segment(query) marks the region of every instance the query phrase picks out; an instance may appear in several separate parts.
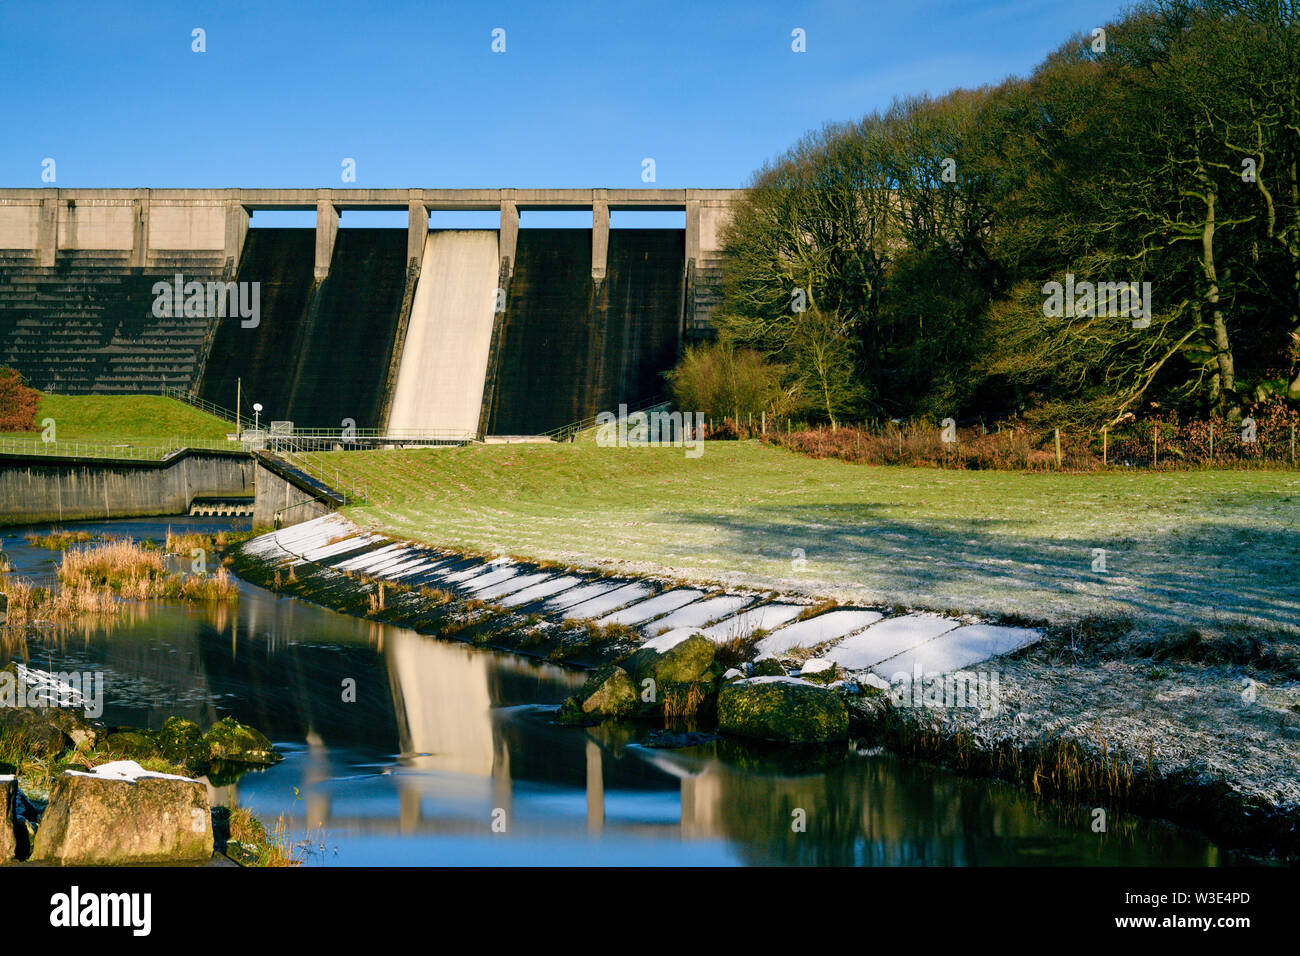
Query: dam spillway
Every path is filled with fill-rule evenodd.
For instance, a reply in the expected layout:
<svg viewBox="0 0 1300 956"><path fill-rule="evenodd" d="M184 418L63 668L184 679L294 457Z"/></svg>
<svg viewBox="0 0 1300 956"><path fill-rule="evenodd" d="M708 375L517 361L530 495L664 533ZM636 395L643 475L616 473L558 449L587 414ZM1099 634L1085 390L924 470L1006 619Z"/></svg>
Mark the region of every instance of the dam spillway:
<svg viewBox="0 0 1300 956"><path fill-rule="evenodd" d="M262 405L262 421L291 421L295 429L376 429L391 435L425 430L476 434L536 434L660 395L683 344L709 336L721 278L722 231L738 191L678 189L41 189L0 189L0 364L15 367L35 387L57 392L112 393L179 391L222 407ZM259 291L257 323L210 308L168 317L153 312L155 283L174 278ZM592 229L520 228L520 211L554 211L590 209ZM611 211L685 211L685 228L610 228ZM429 231L429 213L436 210L500 214L500 228ZM403 210L408 228L341 228L339 219L353 210ZM316 210L315 228L272 228L253 224L254 212Z"/></svg>
<svg viewBox="0 0 1300 956"><path fill-rule="evenodd" d="M388 429L398 434L424 429L442 429L473 435L478 430L496 307L499 269L499 242L496 230L448 230L431 232L424 247L421 270L402 353Z"/></svg>

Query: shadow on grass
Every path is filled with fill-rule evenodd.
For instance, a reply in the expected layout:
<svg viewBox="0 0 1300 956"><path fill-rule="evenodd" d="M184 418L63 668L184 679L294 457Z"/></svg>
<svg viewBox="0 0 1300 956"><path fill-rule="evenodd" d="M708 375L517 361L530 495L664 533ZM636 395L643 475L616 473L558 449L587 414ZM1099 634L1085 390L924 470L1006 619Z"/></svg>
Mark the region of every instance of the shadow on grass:
<svg viewBox="0 0 1300 956"><path fill-rule="evenodd" d="M1300 534L1262 524L1198 521L1141 537L1033 535L1024 530L1028 522L948 518L934 523L882 516L879 505L755 506L746 517L666 513L665 521L714 529L707 555L729 552L744 560L785 563L784 580L809 586L853 587L879 593L879 599L943 610L971 611L1052 619L1092 615L1121 616L1163 625L1246 625L1300 633ZM707 553L682 543L680 553L685 561ZM805 556L808 570L796 574L792 561ZM1099 549L1104 549L1105 571L1093 570Z"/></svg>

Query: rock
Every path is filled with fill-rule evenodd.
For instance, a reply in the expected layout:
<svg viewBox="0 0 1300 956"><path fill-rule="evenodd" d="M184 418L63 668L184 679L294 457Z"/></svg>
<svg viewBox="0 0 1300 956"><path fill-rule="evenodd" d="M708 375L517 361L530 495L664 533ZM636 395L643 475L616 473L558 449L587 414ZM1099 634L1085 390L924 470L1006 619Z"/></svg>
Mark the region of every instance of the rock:
<svg viewBox="0 0 1300 956"><path fill-rule="evenodd" d="M194 770L200 769L206 764L208 757L203 734L197 724L183 718L173 716L166 721L157 735L157 740L163 756L172 763Z"/></svg>
<svg viewBox="0 0 1300 956"><path fill-rule="evenodd" d="M112 755L127 760L142 760L162 757L162 749L156 736L152 731L127 727L116 729L106 737L102 748Z"/></svg>
<svg viewBox="0 0 1300 956"><path fill-rule="evenodd" d="M704 677L714 662L716 648L713 642L702 635L694 634L662 652L651 646L643 646L623 661L622 665L633 681L634 689L639 692L645 679L653 679L659 688L675 685L692 683Z"/></svg>
<svg viewBox="0 0 1300 956"><path fill-rule="evenodd" d="M813 658L804 662L799 675L801 679L821 684L829 684L834 681L837 671L837 665L832 661L821 658Z"/></svg>
<svg viewBox="0 0 1300 956"><path fill-rule="evenodd" d="M36 757L55 757L70 748L72 744L55 719L59 712L53 708L20 706L16 707L0 706L0 733L24 740L27 752Z"/></svg>
<svg viewBox="0 0 1300 956"><path fill-rule="evenodd" d="M792 678L760 677L724 684L718 696L718 725L722 732L745 737L782 742L825 742L848 739L848 712L839 695L823 687Z"/></svg>
<svg viewBox="0 0 1300 956"><path fill-rule="evenodd" d="M582 712L598 717L615 718L626 716L633 710L637 699L634 685L624 669L615 665L609 665L598 670L590 676L579 695Z"/></svg>
<svg viewBox="0 0 1300 956"><path fill-rule="evenodd" d="M785 676L786 672L780 662L774 657L770 656L766 656L754 662L751 671L751 677Z"/></svg>
<svg viewBox="0 0 1300 956"><path fill-rule="evenodd" d="M738 669L733 667L724 672L721 679L724 682L728 682L735 679L742 679L746 676L744 672Z"/></svg>
<svg viewBox="0 0 1300 956"><path fill-rule="evenodd" d="M92 773L66 771L56 779L36 837L31 860L61 865L124 865L158 863L209 862L213 851L213 830L206 789L200 782L182 777L149 773L132 761L120 761L100 766Z"/></svg>
<svg viewBox="0 0 1300 956"><path fill-rule="evenodd" d="M554 720L557 724L564 726L584 726L592 724L596 720L582 710L582 702L579 696L572 696L565 699L557 710Z"/></svg>
<svg viewBox="0 0 1300 956"><path fill-rule="evenodd" d="M259 765L271 765L282 759L266 736L256 730L227 717L213 725L202 738L208 761L225 762Z"/></svg>
<svg viewBox="0 0 1300 956"><path fill-rule="evenodd" d="M93 750L107 735L107 730L102 724L88 719L76 710L59 708L48 711L50 721L61 730L74 749L81 751Z"/></svg>
<svg viewBox="0 0 1300 956"><path fill-rule="evenodd" d="M18 841L16 807L18 791L16 778L11 775L0 776L0 866L18 859Z"/></svg>
<svg viewBox="0 0 1300 956"><path fill-rule="evenodd" d="M868 672L860 678L862 683L866 688L868 693L878 692L887 693L891 690L891 686L889 682L873 673Z"/></svg>

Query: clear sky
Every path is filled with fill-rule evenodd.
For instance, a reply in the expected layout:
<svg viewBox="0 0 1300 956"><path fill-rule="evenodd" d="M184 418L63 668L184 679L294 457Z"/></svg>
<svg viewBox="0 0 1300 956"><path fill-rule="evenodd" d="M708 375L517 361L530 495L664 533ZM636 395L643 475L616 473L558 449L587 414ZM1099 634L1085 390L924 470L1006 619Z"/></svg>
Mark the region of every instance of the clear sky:
<svg viewBox="0 0 1300 956"><path fill-rule="evenodd" d="M824 121L855 119L905 94L984 84L1028 71L1070 35L1103 24L1128 4L1107 0L894 0L890 2L679 2L387 3L377 0L302 2L35 2L0 0L0 84L5 114L0 129L0 186L42 186L42 160L54 158L57 187L342 186L342 161L354 159L358 187L640 187L644 158L654 159L657 187L732 187L745 185L754 169ZM194 28L205 30L206 53L192 52ZM505 29L505 53L492 52L493 29ZM806 53L791 51L795 28L806 32Z"/></svg>

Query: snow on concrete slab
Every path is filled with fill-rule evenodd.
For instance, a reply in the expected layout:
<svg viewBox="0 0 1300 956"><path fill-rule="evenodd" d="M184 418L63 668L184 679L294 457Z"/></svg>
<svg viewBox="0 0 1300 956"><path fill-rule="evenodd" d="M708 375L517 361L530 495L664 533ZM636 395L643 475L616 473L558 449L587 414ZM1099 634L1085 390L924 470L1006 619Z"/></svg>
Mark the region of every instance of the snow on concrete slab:
<svg viewBox="0 0 1300 956"><path fill-rule="evenodd" d="M664 614L674 611L702 597L705 592L691 589L681 588L665 592L603 617L597 622L602 624L613 623L628 625L638 625Z"/></svg>
<svg viewBox="0 0 1300 956"><path fill-rule="evenodd" d="M583 579L575 575L564 575L544 582L527 587L507 597L500 602L504 607L516 607L552 596L564 591L580 583Z"/></svg>
<svg viewBox="0 0 1300 956"><path fill-rule="evenodd" d="M409 577L415 574L427 574L446 562L444 561L432 561L421 559L412 565L401 570L392 572L390 576L394 578L402 578Z"/></svg>
<svg viewBox="0 0 1300 956"><path fill-rule="evenodd" d="M408 546L400 546L395 550L381 555L377 552L361 559L353 565L354 569L362 573L373 575L380 575L390 568L421 556L419 552Z"/></svg>
<svg viewBox="0 0 1300 956"><path fill-rule="evenodd" d="M880 621L883 615L877 611L845 609L829 611L811 618L784 626L760 640L756 646L760 656L782 654L796 647L812 647L824 642L846 636Z"/></svg>
<svg viewBox="0 0 1300 956"><path fill-rule="evenodd" d="M353 570L358 568L363 564L372 564L379 561L403 548L400 544L390 544L362 555L342 561L334 565L335 570Z"/></svg>
<svg viewBox="0 0 1300 956"><path fill-rule="evenodd" d="M567 619L596 618L633 601L639 600L650 595L653 590L650 585L640 582L632 582L568 608L562 614Z"/></svg>
<svg viewBox="0 0 1300 956"><path fill-rule="evenodd" d="M739 595L723 595L689 604L670 614L645 626L643 630L652 635L679 628L689 628L700 629L720 618L735 613L753 602L755 598Z"/></svg>
<svg viewBox="0 0 1300 956"><path fill-rule="evenodd" d="M859 633L850 636L823 655L846 669L866 669L930 640L959 626L962 621L929 613L916 613L884 620Z"/></svg>
<svg viewBox="0 0 1300 956"><path fill-rule="evenodd" d="M976 624L956 628L922 644L872 666L872 672L889 681L901 673L911 677L918 667L922 675L940 674L962 669L996 656L1012 652L1040 640L1041 633L1033 629L982 624Z"/></svg>
<svg viewBox="0 0 1300 956"><path fill-rule="evenodd" d="M465 583L465 589L476 594L483 589L506 581L520 575L520 569L512 565L504 565L484 574L478 575Z"/></svg>
<svg viewBox="0 0 1300 956"><path fill-rule="evenodd" d="M505 581L476 591L478 598L486 600L494 600L514 593L518 591L548 580L552 575L545 572L538 572L534 573L516 575Z"/></svg>
<svg viewBox="0 0 1300 956"><path fill-rule="evenodd" d="M614 580L598 580L585 585L568 590L546 602L545 609L551 611L560 611L598 595L604 594L623 586L626 582Z"/></svg>
<svg viewBox="0 0 1300 956"><path fill-rule="evenodd" d="M340 541L329 542L313 548L302 553L302 558L307 561L317 562L369 546L381 540L378 535L364 534L345 538Z"/></svg>
<svg viewBox="0 0 1300 956"><path fill-rule="evenodd" d="M761 628L769 630L792 620L805 610L806 606L772 603L752 608L722 620L700 632L716 643L724 643L735 638L746 637Z"/></svg>
<svg viewBox="0 0 1300 956"><path fill-rule="evenodd" d="M502 564L508 562L489 561L465 569L461 571L448 574L444 579L451 584L465 584L473 578L483 574L492 573L501 568Z"/></svg>

